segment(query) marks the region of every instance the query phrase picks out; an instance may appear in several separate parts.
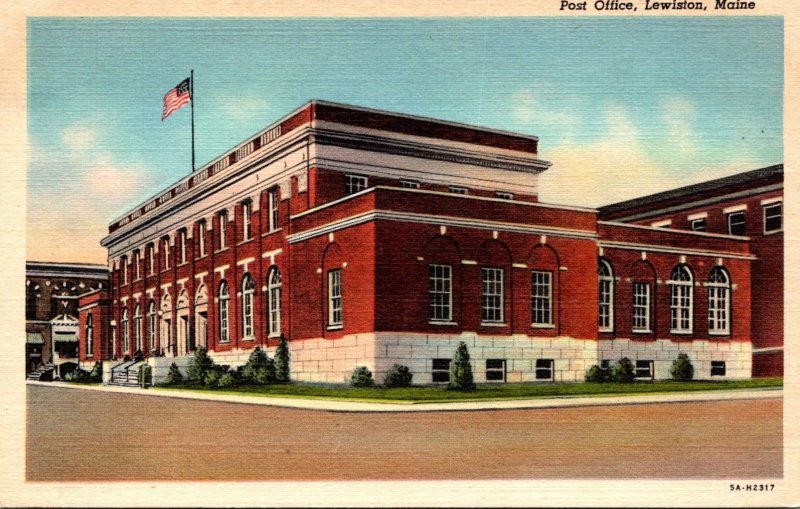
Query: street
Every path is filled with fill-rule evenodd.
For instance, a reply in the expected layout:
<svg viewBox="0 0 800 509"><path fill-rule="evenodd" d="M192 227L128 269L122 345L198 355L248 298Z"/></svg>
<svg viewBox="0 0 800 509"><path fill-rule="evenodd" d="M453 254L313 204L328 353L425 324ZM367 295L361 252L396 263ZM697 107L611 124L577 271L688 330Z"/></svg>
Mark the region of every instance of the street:
<svg viewBox="0 0 800 509"><path fill-rule="evenodd" d="M782 399L490 411L410 413L339 413L99 392L28 385L26 476L29 481L283 480L534 479L557 478L724 478L739 479L782 477Z"/></svg>

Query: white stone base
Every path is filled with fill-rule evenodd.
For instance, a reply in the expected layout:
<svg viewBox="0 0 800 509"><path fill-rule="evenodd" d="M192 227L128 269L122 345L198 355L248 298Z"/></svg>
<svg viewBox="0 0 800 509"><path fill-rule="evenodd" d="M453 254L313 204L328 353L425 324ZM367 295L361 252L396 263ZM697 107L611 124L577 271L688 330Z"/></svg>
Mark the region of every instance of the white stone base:
<svg viewBox="0 0 800 509"><path fill-rule="evenodd" d="M173 357L151 357L146 359L146 363L152 368L152 380L153 384L160 384L165 382L171 365L174 362L178 367L180 371L185 377L187 372L187 368L192 357L192 355L185 355L187 356Z"/></svg>

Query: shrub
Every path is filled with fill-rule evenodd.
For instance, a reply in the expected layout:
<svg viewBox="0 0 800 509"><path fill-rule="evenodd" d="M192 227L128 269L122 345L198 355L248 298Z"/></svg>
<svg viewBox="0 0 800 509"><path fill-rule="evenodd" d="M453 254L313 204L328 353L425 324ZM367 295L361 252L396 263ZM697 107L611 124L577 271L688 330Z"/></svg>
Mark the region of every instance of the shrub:
<svg viewBox="0 0 800 509"><path fill-rule="evenodd" d="M470 357L467 346L464 342L460 342L455 354L453 365L451 369L451 374L449 386L450 389L467 391L475 389L475 385L471 366Z"/></svg>
<svg viewBox="0 0 800 509"><path fill-rule="evenodd" d="M191 359L187 368L187 377L189 382L196 383L205 383L206 375L214 368L214 361L208 356L207 349L201 347L196 350L192 359Z"/></svg>
<svg viewBox="0 0 800 509"><path fill-rule="evenodd" d="M217 386L218 382L222 375L219 369L212 369L206 373L203 382L206 386L213 387Z"/></svg>
<svg viewBox="0 0 800 509"><path fill-rule="evenodd" d="M141 350L137 350L135 353L134 358L136 362L140 362L144 360L144 355L142 351Z"/></svg>
<svg viewBox="0 0 800 509"><path fill-rule="evenodd" d="M286 383L290 381L290 355L287 341L284 335L281 334L279 343L275 353L276 377L276 381L280 383Z"/></svg>
<svg viewBox="0 0 800 509"><path fill-rule="evenodd" d="M275 368L275 364L260 347L256 347L250 355L247 362L241 370L241 376L243 380L251 383L264 385L274 382L276 377Z"/></svg>
<svg viewBox="0 0 800 509"><path fill-rule="evenodd" d="M413 375L407 366L394 364L387 372L382 385L387 388L400 387L407 387L411 385Z"/></svg>
<svg viewBox="0 0 800 509"><path fill-rule="evenodd" d="M226 372L220 375L217 381L216 386L222 388L233 386L235 383L235 378L231 372Z"/></svg>
<svg viewBox="0 0 800 509"><path fill-rule="evenodd" d="M84 382L88 380L89 373L81 368L75 368L75 369L67 373L63 377L65 381L74 382Z"/></svg>
<svg viewBox="0 0 800 509"><path fill-rule="evenodd" d="M374 382L372 372L365 366L360 366L355 368L351 376L350 385L353 387L370 387L374 386Z"/></svg>
<svg viewBox="0 0 800 509"><path fill-rule="evenodd" d="M672 378L677 381L689 381L693 379L694 369L688 355L689 354L681 353L675 361L673 361L670 371Z"/></svg>
<svg viewBox="0 0 800 509"><path fill-rule="evenodd" d="M183 382L183 376L175 362L170 365L166 379L164 383L170 385L179 384Z"/></svg>
<svg viewBox="0 0 800 509"><path fill-rule="evenodd" d="M152 368L148 364L144 364L139 368L138 375L138 382L140 387L144 388L152 384Z"/></svg>
<svg viewBox="0 0 800 509"><path fill-rule="evenodd" d="M609 378L608 371L600 368L596 365L592 365L586 374L585 379L586 382L591 382L600 383L607 382Z"/></svg>
<svg viewBox="0 0 800 509"><path fill-rule="evenodd" d="M633 364L627 357L622 357L614 366L611 376L612 381L620 383L632 383L635 379L635 372Z"/></svg>
<svg viewBox="0 0 800 509"><path fill-rule="evenodd" d="M103 373L102 364L99 360L94 365L90 373L88 373L88 381L93 382L101 382Z"/></svg>

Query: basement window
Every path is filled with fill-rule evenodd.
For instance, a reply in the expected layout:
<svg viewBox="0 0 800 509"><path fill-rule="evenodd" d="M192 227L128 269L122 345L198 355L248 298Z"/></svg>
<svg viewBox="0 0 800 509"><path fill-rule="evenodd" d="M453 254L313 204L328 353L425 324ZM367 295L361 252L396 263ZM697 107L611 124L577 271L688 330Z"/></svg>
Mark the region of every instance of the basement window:
<svg viewBox="0 0 800 509"><path fill-rule="evenodd" d="M711 361L711 376L726 376L726 361Z"/></svg>
<svg viewBox="0 0 800 509"><path fill-rule="evenodd" d="M506 359L488 359L486 362L486 381L502 382L506 381Z"/></svg>
<svg viewBox="0 0 800 509"><path fill-rule="evenodd" d="M536 367L535 374L536 380L554 380L554 361L551 359L536 359Z"/></svg>
<svg viewBox="0 0 800 509"><path fill-rule="evenodd" d="M449 383L450 379L450 359L443 359L432 359L432 379L433 383Z"/></svg>
<svg viewBox="0 0 800 509"><path fill-rule="evenodd" d="M648 380L652 380L654 377L654 362L651 360L637 360L635 374L637 379Z"/></svg>

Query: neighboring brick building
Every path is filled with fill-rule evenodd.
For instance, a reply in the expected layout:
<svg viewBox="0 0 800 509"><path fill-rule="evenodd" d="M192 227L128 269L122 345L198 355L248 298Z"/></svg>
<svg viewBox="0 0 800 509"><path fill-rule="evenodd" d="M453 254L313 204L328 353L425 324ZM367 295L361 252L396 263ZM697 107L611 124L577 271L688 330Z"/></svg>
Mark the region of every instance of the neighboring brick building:
<svg viewBox="0 0 800 509"><path fill-rule="evenodd" d="M783 279L784 275L783 234L783 164L759 169L606 206L600 209L600 219L675 229L735 235L749 237L751 253L756 257L752 264L751 293L751 335L753 346L753 376L783 376Z"/></svg>
<svg viewBox="0 0 800 509"><path fill-rule="evenodd" d="M26 267L26 374L36 377L47 370L55 368L57 377L62 366L68 371L78 364L78 299L82 294L98 289L108 289L108 267L101 265L89 264L43 262L28 261Z"/></svg>
<svg viewBox="0 0 800 509"><path fill-rule="evenodd" d="M416 383L446 382L449 364L460 340L469 346L477 381L581 381L590 365L631 357L641 378L665 378L679 352L690 354L698 377L743 378L751 376L750 273L754 257L747 239L726 235L672 230L598 221L595 209L544 204L538 201L538 175L551 164L538 158L537 137L429 119L314 100L114 221L101 244L108 248L111 277L109 333L113 346L99 354L118 360L141 351L159 375L172 360L183 366L194 348L205 345L220 364L242 364L256 345L273 350L282 334L289 339L294 380L344 382L356 366L367 365L379 381L394 362L410 366ZM135 368L135 361L117 363L117 370ZM103 309L103 295L96 295L96 307Z"/></svg>

